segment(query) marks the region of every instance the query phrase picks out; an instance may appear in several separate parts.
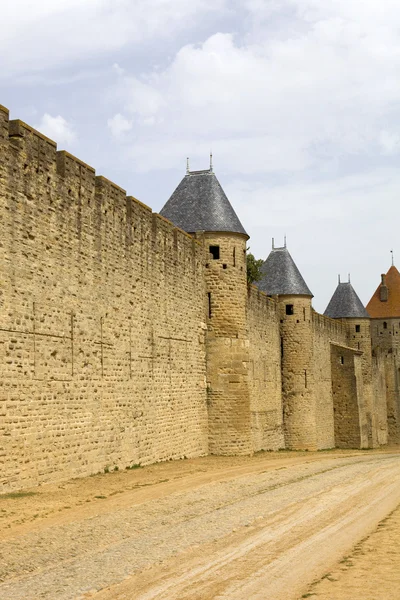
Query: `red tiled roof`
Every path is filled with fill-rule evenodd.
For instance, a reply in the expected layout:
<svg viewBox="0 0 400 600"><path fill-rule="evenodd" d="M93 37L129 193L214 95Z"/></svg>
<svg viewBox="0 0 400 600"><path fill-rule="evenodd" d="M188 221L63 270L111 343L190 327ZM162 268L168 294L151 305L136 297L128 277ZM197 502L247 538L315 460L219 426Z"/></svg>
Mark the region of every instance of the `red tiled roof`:
<svg viewBox="0 0 400 600"><path fill-rule="evenodd" d="M382 284L380 284L366 307L366 309L371 318L389 318L400 317L400 274L395 266L391 266L385 277L385 283L388 289L388 297L387 301L381 301L380 296L380 291Z"/></svg>

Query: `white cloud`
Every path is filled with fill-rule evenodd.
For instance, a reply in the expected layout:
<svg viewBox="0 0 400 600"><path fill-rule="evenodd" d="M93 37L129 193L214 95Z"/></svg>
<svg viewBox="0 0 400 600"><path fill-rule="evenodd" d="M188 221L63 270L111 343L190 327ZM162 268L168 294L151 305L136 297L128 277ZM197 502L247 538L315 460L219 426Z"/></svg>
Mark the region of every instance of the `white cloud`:
<svg viewBox="0 0 400 600"><path fill-rule="evenodd" d="M3 77L30 70L39 71L112 53L126 47L139 45L149 40L159 40L173 37L175 33L193 27L203 16L223 9L227 0L145 0L65 0L38 0L33 3L29 0L4 0L2 7L2 21L4 25L0 42L0 71Z"/></svg>
<svg viewBox="0 0 400 600"><path fill-rule="evenodd" d="M129 120L119 113L116 113L112 118L108 119L107 124L113 136L117 138L121 137L125 133L132 129L133 124L132 120Z"/></svg>
<svg viewBox="0 0 400 600"><path fill-rule="evenodd" d="M117 92L113 91L115 102L145 125L145 119L153 117L156 122L150 133L145 127L136 129L131 151L141 171L162 164L168 169L184 145L188 148L182 155L213 145L217 161L220 150L222 167L244 173L305 170L317 165L321 172L333 158L367 156L379 149L378 154L396 152L397 138L387 133L386 113L400 118L400 87L397 80L400 67L400 7L391 0L383 0L391 16L369 0L360 12L357 0L334 0L329 4L313 0L283 0L279 3L248 0L245 6L248 16L266 20L262 35L239 37L229 33L216 33L201 44L189 44L180 49L171 63L163 69L153 69L140 77L127 74L120 76ZM270 34L268 20L279 14L285 23L285 28L279 26ZM169 150L166 158L163 146L167 140Z"/></svg>
<svg viewBox="0 0 400 600"><path fill-rule="evenodd" d="M381 147L384 154L388 155L392 155L396 154L400 152L400 135L396 133L383 130L379 135L379 143Z"/></svg>
<svg viewBox="0 0 400 600"><path fill-rule="evenodd" d="M63 144L71 144L76 140L76 135L72 127L65 118L59 115L54 117L49 114L45 113L42 118L39 124L34 127L48 137L55 141L58 145Z"/></svg>

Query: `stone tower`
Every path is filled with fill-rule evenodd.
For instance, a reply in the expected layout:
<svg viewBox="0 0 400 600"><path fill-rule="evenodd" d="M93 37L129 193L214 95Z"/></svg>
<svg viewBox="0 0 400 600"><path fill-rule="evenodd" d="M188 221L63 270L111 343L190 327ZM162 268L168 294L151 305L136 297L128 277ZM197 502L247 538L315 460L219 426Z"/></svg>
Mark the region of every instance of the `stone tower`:
<svg viewBox="0 0 400 600"><path fill-rule="evenodd" d="M389 442L396 443L400 442L400 358L399 354L400 320L400 273L393 264L386 274L381 274L381 282L367 305L367 310L371 318L371 335L374 352L383 354L385 369L388 425L389 431Z"/></svg>
<svg viewBox="0 0 400 600"><path fill-rule="evenodd" d="M316 409L313 394L312 336L311 301L313 296L285 245L278 248L274 247L262 267L263 277L258 284L259 289L268 295L277 297L280 314L282 391L284 430L286 447L294 449L317 449L316 430Z"/></svg>
<svg viewBox="0 0 400 600"><path fill-rule="evenodd" d="M347 426L349 426L349 414L351 411L351 418L357 421L352 426L353 435L355 430L359 430L359 440L356 446L365 447L378 447L378 424L379 416L374 395L372 376L372 354L370 324L369 315L355 291L350 281L341 283L339 278L338 285L323 315L336 319L343 319L348 325L348 345L360 351L362 378L363 385L361 390L361 378L356 384L360 394L353 394L353 400L357 401L363 405L346 412ZM341 412L335 404L339 402L339 392L333 384L334 399L334 411ZM337 446L344 446L338 439L338 415L335 415L335 438ZM353 439L347 432L346 436L348 440ZM366 415L366 421L364 424L362 415ZM358 361L355 355L353 360ZM343 395L343 383L341 391Z"/></svg>
<svg viewBox="0 0 400 600"><path fill-rule="evenodd" d="M160 214L185 231L194 235L203 244L206 288L205 306L207 366L208 411L209 419L209 453L214 454L248 454L252 452L249 387L248 377L249 347L246 313L247 300L246 243L249 237L244 229L223 190L210 165L210 169L199 171L188 171L162 210Z"/></svg>

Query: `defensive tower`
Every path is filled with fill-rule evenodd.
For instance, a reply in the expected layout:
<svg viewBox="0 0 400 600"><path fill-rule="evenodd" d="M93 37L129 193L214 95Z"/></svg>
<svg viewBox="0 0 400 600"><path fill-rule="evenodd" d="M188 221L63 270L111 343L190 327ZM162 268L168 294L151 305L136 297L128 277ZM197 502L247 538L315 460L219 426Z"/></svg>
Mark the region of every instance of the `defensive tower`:
<svg viewBox="0 0 400 600"><path fill-rule="evenodd" d="M214 454L247 454L252 452L248 373L249 347L246 315L247 295L246 256L246 243L249 237L238 218L214 173L211 162L208 170L194 171L189 170L161 211L162 215L187 232L195 235L203 243L206 287L205 312L207 327L207 373L209 428L209 453Z"/></svg>
<svg viewBox="0 0 400 600"><path fill-rule="evenodd" d="M375 353L382 353L385 365L387 412L389 435L389 441L395 443L400 442L400 368L399 345L400 319L400 274L396 267L392 264L387 273L381 275L381 282L366 307L371 318L371 331L372 343Z"/></svg>
<svg viewBox="0 0 400 600"><path fill-rule="evenodd" d="M341 447L376 447L378 443L377 423L379 418L375 405L372 377L372 354L369 315L350 282L350 275L347 282L341 282L339 277L338 285L323 315L336 319L344 319L348 327L348 346L357 349L361 354L349 354L346 360L353 362L348 373L347 383L350 377L354 378L349 387L344 385L345 377L340 377L341 381L339 386L335 376L336 360L332 360L332 379L335 432L335 445ZM348 367L342 354L340 369L345 372ZM360 362L362 375L356 378Z"/></svg>
<svg viewBox="0 0 400 600"><path fill-rule="evenodd" d="M286 246L275 248L273 242L273 248L267 259L262 266L263 277L258 284L259 289L268 295L277 297L280 315L281 349L282 383L282 394L285 441L287 447L295 449L316 449L317 445L316 432L316 409L313 397L312 343L311 300L313 296L291 256Z"/></svg>

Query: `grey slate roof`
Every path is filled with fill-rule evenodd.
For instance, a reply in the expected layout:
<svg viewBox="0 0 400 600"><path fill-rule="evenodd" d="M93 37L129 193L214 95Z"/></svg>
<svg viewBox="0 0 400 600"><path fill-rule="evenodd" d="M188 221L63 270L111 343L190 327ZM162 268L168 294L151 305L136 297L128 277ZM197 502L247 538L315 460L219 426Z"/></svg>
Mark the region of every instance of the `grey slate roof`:
<svg viewBox="0 0 400 600"><path fill-rule="evenodd" d="M260 290L264 291L267 295L307 295L312 297L313 295L304 280L286 247L281 248L274 248L271 252L261 268L263 275L262 279L256 284Z"/></svg>
<svg viewBox="0 0 400 600"><path fill-rule="evenodd" d="M323 315L333 318L369 318L369 315L355 291L350 282L339 283Z"/></svg>
<svg viewBox="0 0 400 600"><path fill-rule="evenodd" d="M189 233L193 233L197 231L208 231L229 232L247 234L237 216L212 169L204 171L192 171L187 173L160 212L162 216L168 219L178 227Z"/></svg>

